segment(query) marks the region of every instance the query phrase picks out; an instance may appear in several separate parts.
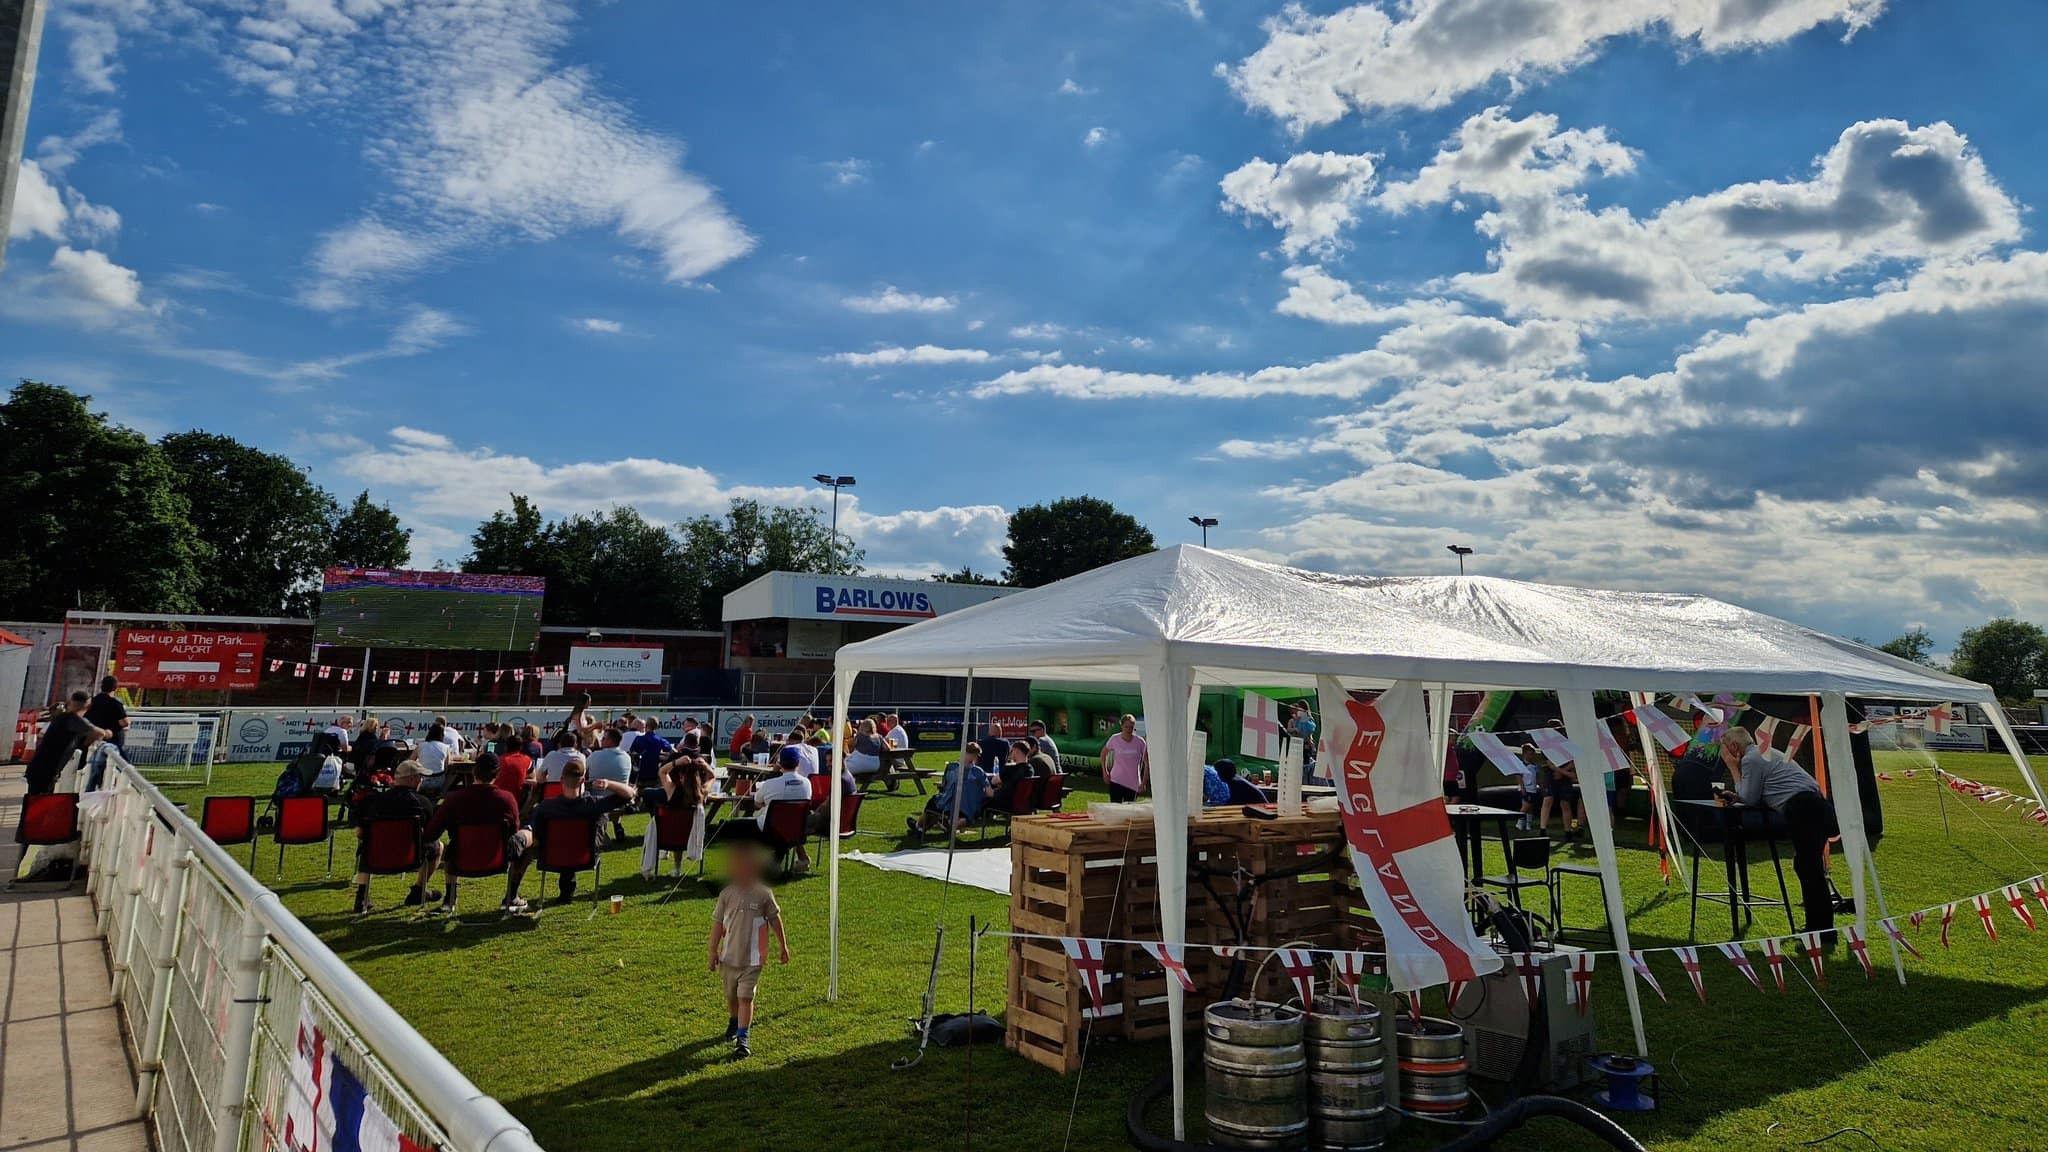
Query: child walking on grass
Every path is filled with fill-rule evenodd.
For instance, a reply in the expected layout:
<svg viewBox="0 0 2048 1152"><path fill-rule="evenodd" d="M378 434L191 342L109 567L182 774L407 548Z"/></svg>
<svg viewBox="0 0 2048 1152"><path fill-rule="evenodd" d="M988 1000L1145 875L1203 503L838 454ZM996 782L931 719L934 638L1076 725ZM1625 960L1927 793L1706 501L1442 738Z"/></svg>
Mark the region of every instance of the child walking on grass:
<svg viewBox="0 0 2048 1152"><path fill-rule="evenodd" d="M728 880L717 899L709 945L709 969L720 975L730 1018L725 1038L732 1042L735 1059L750 1056L749 1037L758 982L766 957L771 929L779 948L779 962L786 966L792 959L779 907L771 889L762 881L761 850L748 843L729 853Z"/></svg>

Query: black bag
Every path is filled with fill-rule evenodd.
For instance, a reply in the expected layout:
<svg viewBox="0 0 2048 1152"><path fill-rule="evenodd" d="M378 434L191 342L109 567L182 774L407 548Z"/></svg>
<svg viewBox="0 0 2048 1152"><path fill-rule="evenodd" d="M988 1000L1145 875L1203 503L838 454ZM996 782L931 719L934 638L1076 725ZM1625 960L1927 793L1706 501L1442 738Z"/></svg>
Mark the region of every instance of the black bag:
<svg viewBox="0 0 2048 1152"><path fill-rule="evenodd" d="M956 1047L970 1043L999 1044L1004 1040L1005 1030L1001 1023L983 1012L971 1014L934 1014L930 1027L930 1040L941 1047Z"/></svg>

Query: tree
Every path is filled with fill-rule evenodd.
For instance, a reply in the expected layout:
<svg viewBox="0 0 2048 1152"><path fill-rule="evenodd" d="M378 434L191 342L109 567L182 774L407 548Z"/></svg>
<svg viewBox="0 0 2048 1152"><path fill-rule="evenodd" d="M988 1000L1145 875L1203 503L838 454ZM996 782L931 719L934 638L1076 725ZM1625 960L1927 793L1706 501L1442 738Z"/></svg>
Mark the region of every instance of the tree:
<svg viewBox="0 0 2048 1152"><path fill-rule="evenodd" d="M861 572L865 553L843 535L836 539L816 508L767 507L751 499L734 499L723 517L699 516L679 525L685 569L690 572L693 602L685 612L691 627L716 628L721 622L723 596L769 571L785 571L848 575Z"/></svg>
<svg viewBox="0 0 2048 1152"><path fill-rule="evenodd" d="M1924 665L1932 665L1929 658L1933 644L1932 638L1923 627L1915 626L1889 641L1877 646L1882 651L1900 658Z"/></svg>
<svg viewBox="0 0 2048 1152"><path fill-rule="evenodd" d="M1007 566L1003 582L1022 587L1035 587L1157 549L1152 533L1133 517L1104 500L1085 495L1061 499L1045 505L1030 505L1017 509L1009 520L1009 538L1003 550Z"/></svg>
<svg viewBox="0 0 2048 1152"><path fill-rule="evenodd" d="M199 542L189 514L190 506L164 453L139 433L109 422L105 413L89 410L89 397L36 381L23 380L0 405L0 556L0 617L55 620L70 608L184 613L197 609Z"/></svg>
<svg viewBox="0 0 2048 1152"><path fill-rule="evenodd" d="M327 563L334 566L369 568L403 568L410 560L412 531L404 527L398 517L388 506L372 503L365 489L335 522L330 537Z"/></svg>
<svg viewBox="0 0 2048 1152"><path fill-rule="evenodd" d="M470 554L461 562L463 572L498 574L544 575L542 553L546 523L538 508L526 497L515 493L510 495L511 509L495 512L472 533Z"/></svg>
<svg viewBox="0 0 2048 1152"><path fill-rule="evenodd" d="M1002 581L994 577L978 572L968 565L963 565L952 573L935 575L930 578L936 582L985 586L1000 586Z"/></svg>
<svg viewBox="0 0 2048 1152"><path fill-rule="evenodd" d="M176 485L194 510L193 521L201 543L199 601L203 611L216 614L269 616L309 614L317 591L319 574L328 554L331 529L337 510L334 500L289 459L243 444L231 437L196 430L166 436L158 443L176 473Z"/></svg>
<svg viewBox="0 0 2048 1152"><path fill-rule="evenodd" d="M1950 670L1957 675L1989 685L2001 700L2015 703L2029 700L2033 690L2048 679L2048 635L2039 626L2009 618L1999 618L1961 633L1950 662Z"/></svg>

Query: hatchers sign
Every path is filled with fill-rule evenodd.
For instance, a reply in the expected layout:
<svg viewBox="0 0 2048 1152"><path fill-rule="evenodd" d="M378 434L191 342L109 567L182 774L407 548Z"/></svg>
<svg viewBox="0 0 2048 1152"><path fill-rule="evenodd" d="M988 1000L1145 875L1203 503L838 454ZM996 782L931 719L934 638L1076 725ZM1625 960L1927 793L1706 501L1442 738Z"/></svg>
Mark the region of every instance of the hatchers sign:
<svg viewBox="0 0 2048 1152"><path fill-rule="evenodd" d="M623 645L619 646L574 646L570 649L566 679L569 684L591 686L658 686L662 683L663 651L660 647Z"/></svg>

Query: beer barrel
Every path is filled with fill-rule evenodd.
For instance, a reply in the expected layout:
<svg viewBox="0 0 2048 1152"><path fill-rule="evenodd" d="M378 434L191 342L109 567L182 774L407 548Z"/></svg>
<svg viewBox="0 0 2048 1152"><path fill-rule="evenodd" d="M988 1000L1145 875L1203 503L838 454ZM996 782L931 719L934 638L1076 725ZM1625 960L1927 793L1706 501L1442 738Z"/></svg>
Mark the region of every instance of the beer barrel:
<svg viewBox="0 0 2048 1152"><path fill-rule="evenodd" d="M1426 1017L1418 1019L1403 1016L1395 1025L1401 1106L1408 1111L1424 1115L1451 1116L1463 1111L1469 1099L1464 1032L1460 1025L1450 1020Z"/></svg>
<svg viewBox="0 0 2048 1152"><path fill-rule="evenodd" d="M1308 1127L1304 1097L1307 1063L1303 1039L1303 1015L1297 1007L1253 1001L1221 1001L1205 1011L1205 1113L1213 1143L1226 1147L1260 1149L1289 1149L1301 1147Z"/></svg>
<svg viewBox="0 0 2048 1152"><path fill-rule="evenodd" d="M1317 997L1305 1022L1309 1068L1309 1110L1311 1141L1314 1147L1335 1152L1374 1152L1384 1146L1386 1129L1384 1054L1380 1012L1374 1005L1328 995Z"/></svg>

